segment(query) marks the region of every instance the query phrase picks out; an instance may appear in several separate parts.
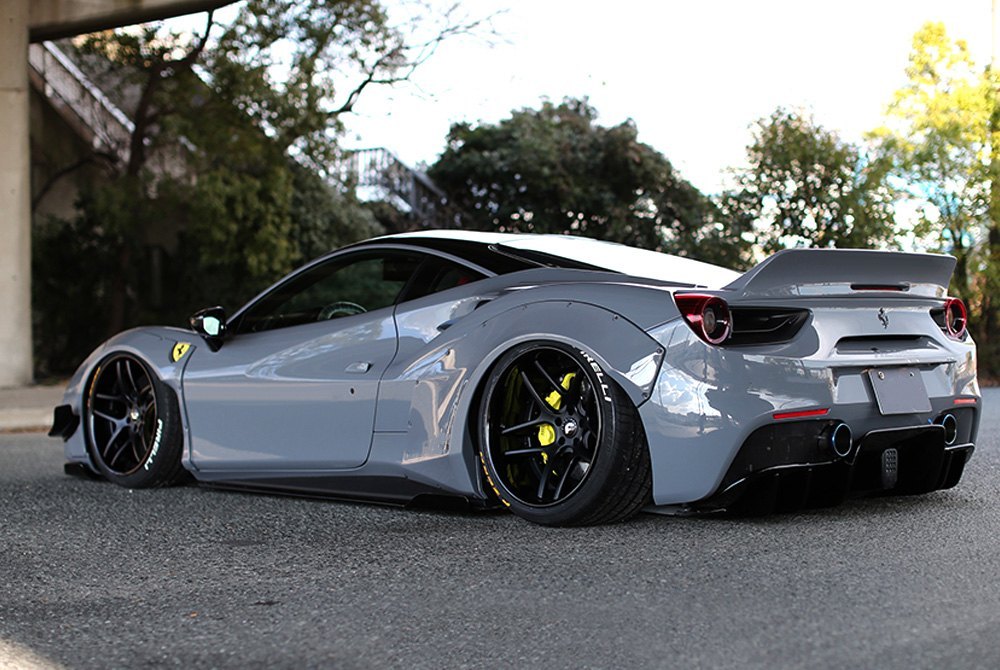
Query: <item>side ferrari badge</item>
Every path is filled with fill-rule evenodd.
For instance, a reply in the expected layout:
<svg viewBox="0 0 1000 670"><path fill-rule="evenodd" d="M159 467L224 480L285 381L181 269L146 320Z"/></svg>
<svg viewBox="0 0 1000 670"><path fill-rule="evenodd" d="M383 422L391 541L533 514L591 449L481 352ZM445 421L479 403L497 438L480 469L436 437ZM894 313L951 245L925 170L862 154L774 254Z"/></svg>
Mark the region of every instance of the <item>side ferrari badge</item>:
<svg viewBox="0 0 1000 670"><path fill-rule="evenodd" d="M170 357L171 362L177 362L185 356L191 346L190 343L184 342L177 342L174 346L171 352Z"/></svg>

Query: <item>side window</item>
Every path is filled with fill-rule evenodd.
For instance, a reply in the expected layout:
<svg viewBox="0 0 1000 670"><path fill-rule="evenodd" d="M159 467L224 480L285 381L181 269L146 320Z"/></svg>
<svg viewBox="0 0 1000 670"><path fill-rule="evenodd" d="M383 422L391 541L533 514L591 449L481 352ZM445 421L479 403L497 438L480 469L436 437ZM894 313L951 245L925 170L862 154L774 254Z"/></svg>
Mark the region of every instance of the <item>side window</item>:
<svg viewBox="0 0 1000 670"><path fill-rule="evenodd" d="M401 300L411 300L419 298L485 278L485 275L442 258L434 257L429 257L416 274Z"/></svg>
<svg viewBox="0 0 1000 670"><path fill-rule="evenodd" d="M299 325L365 313L392 305L423 259L420 255L405 252L388 251L384 252L362 252L319 265L278 286L245 312L236 328L238 333L256 332Z"/></svg>

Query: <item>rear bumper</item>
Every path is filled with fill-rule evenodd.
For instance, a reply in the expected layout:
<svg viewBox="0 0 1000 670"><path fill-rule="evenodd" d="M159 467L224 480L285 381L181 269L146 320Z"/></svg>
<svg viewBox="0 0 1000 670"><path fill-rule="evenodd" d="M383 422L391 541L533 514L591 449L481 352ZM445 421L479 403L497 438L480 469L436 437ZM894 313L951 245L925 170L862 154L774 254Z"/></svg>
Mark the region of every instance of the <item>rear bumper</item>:
<svg viewBox="0 0 1000 670"><path fill-rule="evenodd" d="M936 340L920 348L868 353L845 353L836 349L836 336L825 337L822 330L810 324L795 341L785 344L750 347L712 347L699 340L686 325L670 322L650 332L663 348L663 361L648 401L638 407L648 441L653 473L653 503L657 506L689 505L715 499L744 477L746 488L763 468L797 466L816 469L827 464L839 470L848 465L861 467L871 443L866 437L877 431L927 427L944 414L953 413L958 418L959 434L950 446L975 444L981 403L975 370L975 345L970 341ZM753 458L753 469L740 471L752 450L744 451L756 432L775 426L797 426L811 423L803 418L786 418L802 411L819 412L824 421L846 423L853 435L852 449L865 440L865 447L856 451L859 462L844 464L828 453L805 453L786 446L783 458L778 459L772 443L768 459ZM918 371L929 400L930 410L899 414L882 414L868 374L871 369L901 367ZM803 437L815 450L816 432Z"/></svg>
<svg viewBox="0 0 1000 670"><path fill-rule="evenodd" d="M758 513L835 505L851 496L877 494L919 494L955 486L960 480L967 462L975 449L971 441L946 445L945 429L939 425L926 425L871 431L855 442L850 452L844 456L835 455L817 438L824 429L823 422L809 421L795 424L777 424L755 431L743 445L725 475L717 492L692 506L699 509L724 509L737 512ZM971 418L967 416L962 433L967 437Z"/></svg>

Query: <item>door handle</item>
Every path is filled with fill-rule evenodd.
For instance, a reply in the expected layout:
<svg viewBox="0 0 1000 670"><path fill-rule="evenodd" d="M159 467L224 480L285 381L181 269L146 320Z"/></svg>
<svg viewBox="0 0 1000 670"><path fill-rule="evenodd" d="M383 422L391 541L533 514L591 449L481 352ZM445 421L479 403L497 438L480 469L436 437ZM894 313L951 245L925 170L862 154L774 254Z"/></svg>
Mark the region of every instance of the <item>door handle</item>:
<svg viewBox="0 0 1000 670"><path fill-rule="evenodd" d="M360 362L355 362L350 364L345 368L345 372L350 373L355 373L362 374L368 372L372 366L371 362L362 361Z"/></svg>

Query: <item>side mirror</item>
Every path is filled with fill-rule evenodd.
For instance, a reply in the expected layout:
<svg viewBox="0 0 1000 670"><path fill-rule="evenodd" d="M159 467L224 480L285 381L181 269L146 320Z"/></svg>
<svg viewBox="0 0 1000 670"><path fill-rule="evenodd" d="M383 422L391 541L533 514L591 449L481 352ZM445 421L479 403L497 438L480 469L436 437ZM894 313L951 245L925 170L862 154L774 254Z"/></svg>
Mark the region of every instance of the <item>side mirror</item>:
<svg viewBox="0 0 1000 670"><path fill-rule="evenodd" d="M220 306L214 306L197 311L190 319L191 328L204 339L211 351L218 351L224 341L226 333L226 313L224 308Z"/></svg>

